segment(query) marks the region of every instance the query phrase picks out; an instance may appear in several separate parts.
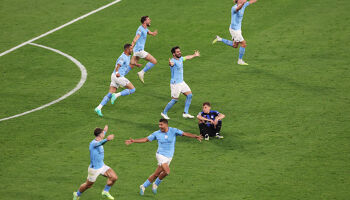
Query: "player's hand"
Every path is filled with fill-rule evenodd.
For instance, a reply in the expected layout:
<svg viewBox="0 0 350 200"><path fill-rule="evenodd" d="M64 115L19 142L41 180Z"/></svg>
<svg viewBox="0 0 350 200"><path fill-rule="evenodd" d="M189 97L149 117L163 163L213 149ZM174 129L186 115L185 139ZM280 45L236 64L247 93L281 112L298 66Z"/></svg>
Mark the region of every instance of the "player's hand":
<svg viewBox="0 0 350 200"><path fill-rule="evenodd" d="M201 135L196 135L196 139L201 142L201 141L203 138L203 136Z"/></svg>
<svg viewBox="0 0 350 200"><path fill-rule="evenodd" d="M169 57L169 64L170 66L174 66L174 61L173 63Z"/></svg>
<svg viewBox="0 0 350 200"><path fill-rule="evenodd" d="M212 124L214 124L214 121L210 119L211 120L207 120Z"/></svg>
<svg viewBox="0 0 350 200"><path fill-rule="evenodd" d="M105 132L109 131L108 130L108 125L105 125L104 129L102 130Z"/></svg>
<svg viewBox="0 0 350 200"><path fill-rule="evenodd" d="M200 53L197 49L194 53L194 56L199 57L200 55Z"/></svg>
<svg viewBox="0 0 350 200"><path fill-rule="evenodd" d="M107 137L108 142L109 141L114 139L114 134L109 135Z"/></svg>
<svg viewBox="0 0 350 200"><path fill-rule="evenodd" d="M134 141L131 137L129 140L125 140L125 144L128 145L132 144Z"/></svg>
<svg viewBox="0 0 350 200"><path fill-rule="evenodd" d="M156 36L158 34L158 30L156 30L153 32L153 36Z"/></svg>

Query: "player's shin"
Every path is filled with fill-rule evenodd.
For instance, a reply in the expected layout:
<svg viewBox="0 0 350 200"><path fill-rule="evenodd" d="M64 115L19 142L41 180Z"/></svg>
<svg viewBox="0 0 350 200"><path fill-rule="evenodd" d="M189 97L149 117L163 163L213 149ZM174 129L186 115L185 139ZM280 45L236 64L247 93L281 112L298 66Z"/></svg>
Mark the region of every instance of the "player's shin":
<svg viewBox="0 0 350 200"><path fill-rule="evenodd" d="M168 114L167 113L173 106L174 105L176 104L178 100L176 99L172 99L167 105L163 111L164 114Z"/></svg>
<svg viewBox="0 0 350 200"><path fill-rule="evenodd" d="M185 106L184 113L187 114L188 114L189 109L191 102L192 98L192 94L188 94L186 98Z"/></svg>
<svg viewBox="0 0 350 200"><path fill-rule="evenodd" d="M233 45L233 41L225 39L222 39L222 42L227 45L232 47Z"/></svg>
<svg viewBox="0 0 350 200"><path fill-rule="evenodd" d="M143 69L144 72L147 72L148 71L156 65L150 62L149 61Z"/></svg>

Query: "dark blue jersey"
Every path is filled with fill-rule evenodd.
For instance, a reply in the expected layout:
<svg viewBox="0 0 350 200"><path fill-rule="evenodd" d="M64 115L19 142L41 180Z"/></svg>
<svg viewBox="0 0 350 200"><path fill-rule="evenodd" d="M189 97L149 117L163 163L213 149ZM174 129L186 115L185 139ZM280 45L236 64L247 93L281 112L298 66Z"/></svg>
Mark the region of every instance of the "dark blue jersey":
<svg viewBox="0 0 350 200"><path fill-rule="evenodd" d="M208 113L204 113L203 111L198 114L207 119L210 119L214 121L216 117L220 114L219 112L214 110L210 110L210 112ZM210 122L206 121L207 126L210 126L211 124Z"/></svg>

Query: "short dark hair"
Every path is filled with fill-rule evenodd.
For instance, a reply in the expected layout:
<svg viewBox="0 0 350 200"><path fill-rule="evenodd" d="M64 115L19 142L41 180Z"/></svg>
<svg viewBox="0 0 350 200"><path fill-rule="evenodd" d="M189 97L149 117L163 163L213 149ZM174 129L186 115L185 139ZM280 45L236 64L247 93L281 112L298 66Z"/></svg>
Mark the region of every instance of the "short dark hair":
<svg viewBox="0 0 350 200"><path fill-rule="evenodd" d="M99 134L103 132L103 129L99 128L96 128L94 131L94 135L97 137Z"/></svg>
<svg viewBox="0 0 350 200"><path fill-rule="evenodd" d="M146 19L150 16L142 16L140 20L143 25L144 21L146 21Z"/></svg>
<svg viewBox="0 0 350 200"><path fill-rule="evenodd" d="M210 102L205 102L201 105L203 106L207 105L207 106L211 107L211 106Z"/></svg>
<svg viewBox="0 0 350 200"><path fill-rule="evenodd" d="M124 45L124 50L126 50L132 45L128 43Z"/></svg>
<svg viewBox="0 0 350 200"><path fill-rule="evenodd" d="M168 124L168 120L163 118L162 118L158 121L166 124Z"/></svg>
<svg viewBox="0 0 350 200"><path fill-rule="evenodd" d="M180 49L180 47L178 46L176 46L171 49L171 53L174 54L176 49Z"/></svg>

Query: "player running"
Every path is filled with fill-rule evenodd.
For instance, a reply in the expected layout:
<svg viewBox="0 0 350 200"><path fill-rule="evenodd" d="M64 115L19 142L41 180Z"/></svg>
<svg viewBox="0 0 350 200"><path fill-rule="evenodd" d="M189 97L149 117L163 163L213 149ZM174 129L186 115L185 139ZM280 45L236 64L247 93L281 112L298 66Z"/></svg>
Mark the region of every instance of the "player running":
<svg viewBox="0 0 350 200"><path fill-rule="evenodd" d="M103 159L104 161L104 150L103 146L106 142L114 139L114 135L108 135L106 139L104 139L105 135L108 130L108 126L106 125L103 130L100 128L96 128L94 131L95 139L91 142L89 146L90 156L91 161L88 170L88 176L86 182L81 185L77 191L73 193L73 200L78 200L83 192L91 187L94 183L99 175L107 177L108 179L104 189L102 192L102 196L112 200L115 198L108 192L117 179L117 175L112 168L104 164Z"/></svg>
<svg viewBox="0 0 350 200"><path fill-rule="evenodd" d="M95 112L101 117L103 117L102 111L101 111L103 106L105 105L111 100L112 105L118 97L123 96L129 95L135 92L137 90L136 89L130 81L126 78L125 77L132 68L131 69L130 63L130 59L131 53L133 48L131 44L125 44L124 47L124 51L120 57L118 58L116 62L116 66L111 76L111 80L109 92L103 99L99 105L95 108ZM118 93L114 93L118 90L116 89L120 86L127 88L122 91ZM141 66L138 63L137 66Z"/></svg>
<svg viewBox="0 0 350 200"><path fill-rule="evenodd" d="M153 32L152 33L148 28L151 24L151 20L148 16L144 16L142 17L141 18L141 24L143 25L140 25L136 32L136 36L134 38L132 42L133 51L134 53L131 62L132 65L136 65L140 58L144 59L148 61L149 61L142 70L137 73L139 78L142 83L144 83L144 73L151 69L156 63L157 65L157 60L149 53L144 50L145 45L147 37L147 33L155 37L158 33L157 29Z"/></svg>
<svg viewBox="0 0 350 200"><path fill-rule="evenodd" d="M155 140L158 140L158 149L156 154L156 158L158 162L158 166L153 174L149 176L149 177L140 187L140 195L144 195L145 189L155 180L152 186L152 190L155 195L157 193L157 189L159 185L162 181L170 172L169 166L173 156L175 148L176 136L184 136L192 138L196 138L198 141L202 141L202 136L184 132L176 128L168 127L168 121L165 119L159 119L159 126L160 130L154 132L146 138L138 139L130 139L125 141L125 145L129 145L133 143L144 143Z"/></svg>
<svg viewBox="0 0 350 200"><path fill-rule="evenodd" d="M189 60L195 57L199 57L200 56L200 52L199 51L195 51L193 55L188 55L184 57L182 57L180 47L176 46L171 49L171 52L173 56L173 58L169 59L169 64L171 71L171 78L170 82L171 94L172 99L166 106L161 115L164 119L170 119L167 114L170 108L178 102L178 99L180 95L180 93L182 93L186 96L186 100L185 105L183 116L185 118L194 118L194 116L193 116L188 113L192 98L192 94L191 90L187 84L185 82L183 78L183 62L187 60Z"/></svg>
<svg viewBox="0 0 350 200"><path fill-rule="evenodd" d="M236 48L240 45L239 54L238 64L241 65L247 65L249 64L245 62L244 63L243 58L247 44L242 35L241 28L244 12L246 7L256 2L258 0L249 0L251 1L243 0L234 0L235 5L232 7L231 12L231 24L229 28L229 31L232 37L232 41L225 39L222 38L218 36L214 39L213 44L217 42L217 41L222 42L227 45Z"/></svg>

